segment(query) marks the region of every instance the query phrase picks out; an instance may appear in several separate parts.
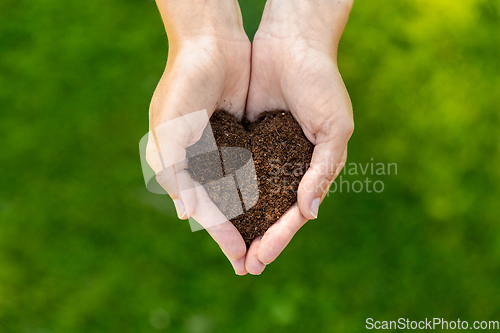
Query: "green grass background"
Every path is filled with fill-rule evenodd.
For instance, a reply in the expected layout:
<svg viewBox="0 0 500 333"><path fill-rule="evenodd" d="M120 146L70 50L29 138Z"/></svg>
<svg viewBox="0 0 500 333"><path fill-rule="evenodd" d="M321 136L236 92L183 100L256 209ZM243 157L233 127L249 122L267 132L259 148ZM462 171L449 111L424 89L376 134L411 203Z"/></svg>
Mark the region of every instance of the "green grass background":
<svg viewBox="0 0 500 333"><path fill-rule="evenodd" d="M166 62L167 42L154 1L126 0L67 2L52 0L5 0L0 3L0 333L156 332L158 326L169 332L363 332L367 317L383 320L438 318L449 320L500 320L500 3L496 0L416 0L356 1L339 50L339 65L354 104L356 129L350 144L349 163L398 163L398 175L370 177L385 182L384 193L333 193L321 207L319 220L308 222L278 259L259 277L237 277L206 232L191 233L187 222L177 220L170 199L148 193L143 183L137 144L148 128L148 103ZM247 31L252 36L257 27L264 0L241 2ZM363 176L344 176L344 180L365 180Z"/></svg>

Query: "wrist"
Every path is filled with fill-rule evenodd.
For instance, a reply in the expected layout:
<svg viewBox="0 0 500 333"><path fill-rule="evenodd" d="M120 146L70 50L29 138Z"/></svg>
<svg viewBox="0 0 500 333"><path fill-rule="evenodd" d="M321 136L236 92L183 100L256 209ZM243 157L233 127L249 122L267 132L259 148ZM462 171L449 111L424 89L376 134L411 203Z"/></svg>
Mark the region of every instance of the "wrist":
<svg viewBox="0 0 500 333"><path fill-rule="evenodd" d="M244 31L240 8L237 0L156 0L160 12L164 23L168 38L170 47L174 47L182 41L203 38L215 40L238 41L245 41L249 39Z"/></svg>
<svg viewBox="0 0 500 333"><path fill-rule="evenodd" d="M341 36L349 15L352 6L353 0L268 0L259 27L256 38L270 38L285 39L290 38L308 40L319 45L322 45L328 48L336 48Z"/></svg>

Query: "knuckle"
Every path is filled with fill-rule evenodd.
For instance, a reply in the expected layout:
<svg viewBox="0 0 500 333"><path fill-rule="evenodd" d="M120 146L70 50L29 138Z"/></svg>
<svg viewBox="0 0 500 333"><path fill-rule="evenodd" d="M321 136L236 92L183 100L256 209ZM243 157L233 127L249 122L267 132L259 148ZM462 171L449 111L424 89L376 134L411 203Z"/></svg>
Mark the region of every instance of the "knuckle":
<svg viewBox="0 0 500 333"><path fill-rule="evenodd" d="M346 125L346 130L348 134L349 137L351 137L354 131L355 127L355 125L353 119L351 118Z"/></svg>
<svg viewBox="0 0 500 333"><path fill-rule="evenodd" d="M340 131L341 135L349 139L352 135L354 131L354 121L352 117L344 119L341 121L340 122Z"/></svg>
<svg viewBox="0 0 500 333"><path fill-rule="evenodd" d="M304 188L309 191L317 192L320 191L320 192L329 187L335 178L335 169L331 166L320 166L314 165L316 166L311 166L311 170L314 172L315 176L311 179L309 179L309 184L304 184Z"/></svg>
<svg viewBox="0 0 500 333"><path fill-rule="evenodd" d="M327 187L334 181L335 175L335 170L332 171L334 172L328 172L322 175L322 180L321 184Z"/></svg>

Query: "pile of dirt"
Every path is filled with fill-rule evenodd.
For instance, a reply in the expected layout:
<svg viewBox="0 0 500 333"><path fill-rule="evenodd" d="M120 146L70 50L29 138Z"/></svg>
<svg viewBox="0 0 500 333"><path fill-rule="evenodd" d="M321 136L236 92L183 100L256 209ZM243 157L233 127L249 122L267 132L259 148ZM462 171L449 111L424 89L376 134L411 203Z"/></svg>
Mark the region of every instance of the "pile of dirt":
<svg viewBox="0 0 500 333"><path fill-rule="evenodd" d="M305 136L300 126L289 111L273 111L263 112L257 121L251 123L245 120L241 122L235 117L225 111L217 110L209 120L218 150L203 154L193 154L199 147L198 143L188 148L188 169L193 179L204 186L212 200L226 216L236 216L229 219L240 232L248 247L255 238L260 236L288 210L297 200L298 185L308 167L312 157L314 146ZM234 198L228 198L228 192L220 185L214 186L222 177L232 177L237 185L240 204L236 206L241 210L235 212ZM237 147L246 149L227 149ZM253 158L253 164L248 162ZM246 209L245 204L251 208Z"/></svg>

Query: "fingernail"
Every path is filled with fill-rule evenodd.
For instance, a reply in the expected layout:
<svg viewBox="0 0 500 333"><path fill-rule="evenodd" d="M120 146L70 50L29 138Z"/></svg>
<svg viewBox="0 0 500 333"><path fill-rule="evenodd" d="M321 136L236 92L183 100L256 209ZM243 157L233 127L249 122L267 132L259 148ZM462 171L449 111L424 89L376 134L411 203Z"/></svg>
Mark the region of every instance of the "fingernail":
<svg viewBox="0 0 500 333"><path fill-rule="evenodd" d="M310 207L310 212L312 216L316 219L318 215L319 208L320 202L320 198L317 198L313 200Z"/></svg>
<svg viewBox="0 0 500 333"><path fill-rule="evenodd" d="M186 211L183 202L180 200L177 199L172 201L174 201L174 203L178 217L180 218L178 219L182 219L185 217L186 213Z"/></svg>

